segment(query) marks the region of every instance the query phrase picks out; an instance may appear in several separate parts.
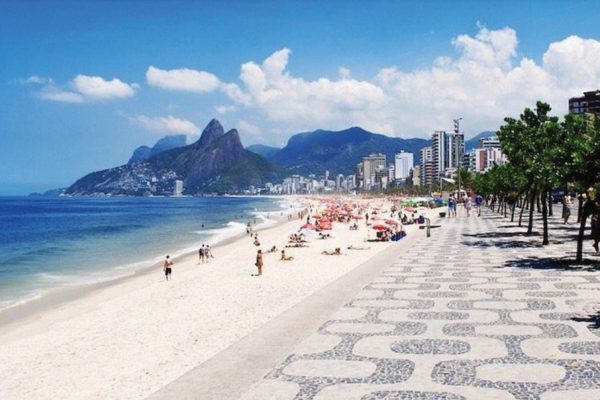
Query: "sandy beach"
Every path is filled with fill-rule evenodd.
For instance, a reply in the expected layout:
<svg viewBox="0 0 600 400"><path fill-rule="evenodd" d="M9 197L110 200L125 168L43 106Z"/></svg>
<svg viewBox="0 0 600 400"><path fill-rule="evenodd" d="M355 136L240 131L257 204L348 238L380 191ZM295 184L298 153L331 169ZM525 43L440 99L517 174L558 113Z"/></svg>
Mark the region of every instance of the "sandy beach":
<svg viewBox="0 0 600 400"><path fill-rule="evenodd" d="M335 280L390 246L395 246L402 252L404 242L364 242L368 237L375 238L375 231L358 219L359 230L350 230L348 224L334 222L330 239L322 240L315 234L308 236L308 247L284 249L294 260L281 262L279 252L264 255L264 275L256 278L254 262L257 249L267 250L274 245L280 250L287 244L289 234L297 231L305 222L294 214L289 222L286 217L274 226L258 231L261 247L256 247L249 236L213 248L214 259L205 264L199 264L197 255L193 254L175 261L172 281L166 282L161 268L107 285L74 300L62 303L24 320L15 320L0 327L0 399L140 399L146 397L243 337L329 283ZM408 235L425 235L415 224L404 227ZM343 256L331 256L320 254L325 250L330 251L340 246ZM349 245L369 247L365 250L347 250ZM383 212L390 206L380 201L371 201L380 205ZM313 207L322 209L313 198Z"/></svg>

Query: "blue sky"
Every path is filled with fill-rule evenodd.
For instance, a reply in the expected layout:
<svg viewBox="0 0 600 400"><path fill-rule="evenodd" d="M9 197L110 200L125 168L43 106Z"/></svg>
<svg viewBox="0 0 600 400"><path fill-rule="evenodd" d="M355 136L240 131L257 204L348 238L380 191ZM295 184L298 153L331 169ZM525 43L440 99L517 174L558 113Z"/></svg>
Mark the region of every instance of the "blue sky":
<svg viewBox="0 0 600 400"><path fill-rule="evenodd" d="M201 1L3 1L0 5L0 194L18 194L68 185L83 174L124 163L136 146L153 143L165 134L186 133L192 141L213 116L221 120L226 129L237 127L245 144L283 145L292 133L320 128L337 130L356 124L377 132L404 137L426 137L432 130L450 128L452 117L462 116L466 136L498 127L504 115L512 115L539 98L551 102L558 114L565 113L567 98L600 86L600 27L596 18L600 13L600 1L514 1L405 1Z"/></svg>

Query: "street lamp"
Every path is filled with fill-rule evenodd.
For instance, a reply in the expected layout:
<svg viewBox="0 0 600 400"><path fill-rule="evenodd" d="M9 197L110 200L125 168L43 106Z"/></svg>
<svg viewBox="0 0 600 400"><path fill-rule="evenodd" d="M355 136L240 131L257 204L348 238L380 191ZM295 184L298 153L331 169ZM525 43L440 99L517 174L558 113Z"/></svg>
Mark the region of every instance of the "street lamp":
<svg viewBox="0 0 600 400"><path fill-rule="evenodd" d="M455 140L454 139L455 151L455 160L457 169L458 187L458 192L457 197L461 197L461 186L460 167L461 161L459 155L459 147L458 136L460 133L460 121L464 118L460 117L457 119L453 120L454 124Z"/></svg>

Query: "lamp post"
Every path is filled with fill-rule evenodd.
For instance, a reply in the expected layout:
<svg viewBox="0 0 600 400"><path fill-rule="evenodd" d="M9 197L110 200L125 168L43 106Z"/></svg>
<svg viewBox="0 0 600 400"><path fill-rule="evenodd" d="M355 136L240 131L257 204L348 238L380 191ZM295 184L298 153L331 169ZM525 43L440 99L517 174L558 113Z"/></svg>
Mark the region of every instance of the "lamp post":
<svg viewBox="0 0 600 400"><path fill-rule="evenodd" d="M460 117L460 118L453 120L454 124L454 129L455 135L454 139L455 155L455 161L457 169L458 186L458 190L457 197L461 197L461 187L460 166L459 147L458 136L460 133L460 121L464 118Z"/></svg>

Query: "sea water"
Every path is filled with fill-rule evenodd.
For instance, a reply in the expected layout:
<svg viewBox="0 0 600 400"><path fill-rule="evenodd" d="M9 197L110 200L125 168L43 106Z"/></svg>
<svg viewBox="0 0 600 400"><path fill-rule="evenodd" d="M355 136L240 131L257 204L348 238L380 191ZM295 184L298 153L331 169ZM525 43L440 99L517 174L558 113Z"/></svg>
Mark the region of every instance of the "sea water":
<svg viewBox="0 0 600 400"><path fill-rule="evenodd" d="M293 205L280 199L253 197L148 197L90 198L0 197L0 309L40 295L49 289L63 285L96 282L130 274L143 267L153 265L168 254L172 257L195 250L203 243L215 244L244 232L247 222L261 226L270 224L284 212L289 211Z"/></svg>

